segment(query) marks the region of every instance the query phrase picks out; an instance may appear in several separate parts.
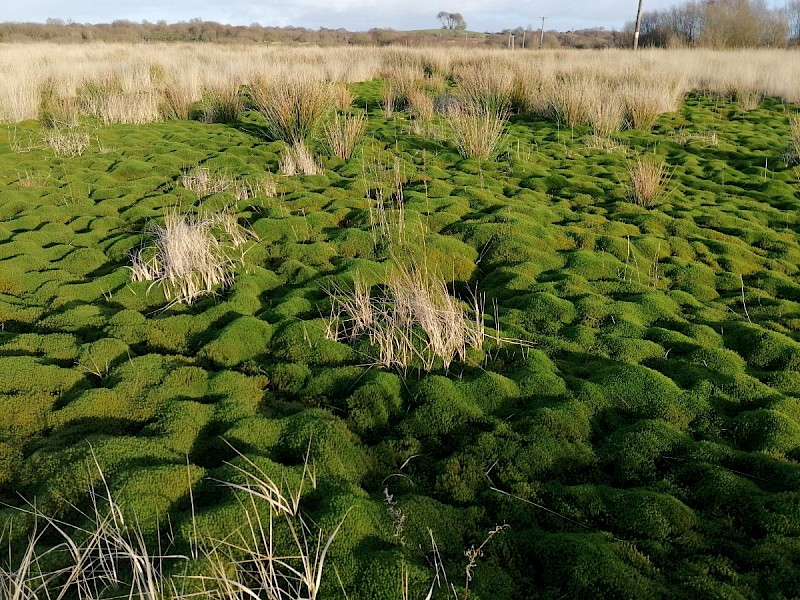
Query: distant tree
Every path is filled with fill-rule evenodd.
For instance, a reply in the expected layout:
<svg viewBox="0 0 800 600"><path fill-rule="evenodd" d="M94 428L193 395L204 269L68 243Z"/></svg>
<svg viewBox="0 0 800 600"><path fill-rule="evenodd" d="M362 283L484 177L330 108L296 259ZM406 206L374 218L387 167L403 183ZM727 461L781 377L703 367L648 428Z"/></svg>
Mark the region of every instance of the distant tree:
<svg viewBox="0 0 800 600"><path fill-rule="evenodd" d="M441 11L437 14L436 18L440 21L442 29L459 30L466 30L466 23L463 17L460 13L450 13L445 11Z"/></svg>
<svg viewBox="0 0 800 600"><path fill-rule="evenodd" d="M785 46L792 25L793 7L797 12L797 26L800 30L800 0L791 0L785 9L770 8L764 0L690 0L665 10L646 12L642 19L640 44L655 46L704 46L718 48L772 46Z"/></svg>
<svg viewBox="0 0 800 600"><path fill-rule="evenodd" d="M800 40L800 0L792 0L787 3L787 16L789 31L789 38L795 41Z"/></svg>

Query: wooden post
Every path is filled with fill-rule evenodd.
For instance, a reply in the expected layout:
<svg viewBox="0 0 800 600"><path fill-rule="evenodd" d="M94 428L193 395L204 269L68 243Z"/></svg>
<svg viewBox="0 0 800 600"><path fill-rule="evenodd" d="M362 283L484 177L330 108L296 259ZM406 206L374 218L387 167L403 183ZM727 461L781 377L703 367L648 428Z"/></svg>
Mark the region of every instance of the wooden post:
<svg viewBox="0 0 800 600"><path fill-rule="evenodd" d="M637 50L639 41L640 34L641 18L642 12L643 0L638 0L638 6L635 27L633 46L633 50Z"/></svg>
<svg viewBox="0 0 800 600"><path fill-rule="evenodd" d="M544 33L544 29L545 21L546 17L542 16L544 17L541 17L542 22L541 26L540 39L539 48L542 49L543 47Z"/></svg>

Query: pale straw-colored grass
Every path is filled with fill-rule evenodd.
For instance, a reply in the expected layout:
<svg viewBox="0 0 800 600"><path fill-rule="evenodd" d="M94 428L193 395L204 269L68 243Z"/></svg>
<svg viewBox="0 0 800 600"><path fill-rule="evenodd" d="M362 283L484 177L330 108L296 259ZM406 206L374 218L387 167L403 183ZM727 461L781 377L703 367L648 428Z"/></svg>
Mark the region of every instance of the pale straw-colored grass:
<svg viewBox="0 0 800 600"><path fill-rule="evenodd" d="M351 157L356 145L365 132L367 124L366 114L362 112L352 114L342 114L338 113L323 123L323 136L332 155L346 160Z"/></svg>
<svg viewBox="0 0 800 600"><path fill-rule="evenodd" d="M462 86L469 87L468 65L497 79L494 90L505 96L507 74L513 74L512 98L515 108L540 112L544 97L559 92L549 88L568 86L589 74L601 81L641 83L640 89L646 92L653 80L682 81L682 90L700 90L733 98L737 91L777 97L787 102L800 102L800 64L790 51L774 49L722 51L691 49L644 49L634 53L624 50L581 51L547 50L536 53L470 49L339 48L289 47L252 45L246 46L181 43L52 45L47 43L20 43L0 46L0 120L13 122L37 118L43 81L56 81L60 97L81 99L79 106L85 114L95 114L105 122L138 122L186 116L187 106L201 100L202 92L222 83L233 90L248 86L258 79L280 82L298 77L318 81L352 82L385 77L391 82L394 109L406 109L410 90L425 85L425 77L462 77ZM585 122L586 110L566 111L558 111L567 125ZM745 105L756 101L754 95L746 99ZM660 110L670 110L668 101Z"/></svg>
<svg viewBox="0 0 800 600"><path fill-rule="evenodd" d="M405 369L415 363L429 371L439 364L446 369L456 360L463 360L469 348L481 348L486 336L482 318L482 304L477 297L473 298L471 308L467 309L449 291L443 279L419 267L408 268L397 264L387 277L383 290L375 296L364 283L356 281L352 292L336 288L331 291L332 310L329 337L354 341L360 338L367 338L375 349L374 362L384 367Z"/></svg>
<svg viewBox="0 0 800 600"><path fill-rule="evenodd" d="M488 160L497 152L505 138L506 112L497 110L487 105L468 105L454 107L445 113L445 118L448 123L452 137L452 141L460 155L465 158L473 158Z"/></svg>
<svg viewBox="0 0 800 600"><path fill-rule="evenodd" d="M275 79L259 78L251 84L250 91L253 101L266 122L268 132L272 139L285 141L292 144L305 141L312 137L323 118L334 109L334 99L330 85L307 76L296 76L283 79Z"/></svg>
<svg viewBox="0 0 800 600"><path fill-rule="evenodd" d="M790 164L800 164L800 115L794 115L790 117L789 128L789 145L786 152L786 161Z"/></svg>
<svg viewBox="0 0 800 600"><path fill-rule="evenodd" d="M629 197L632 202L647 208L654 206L661 200L668 175L667 167L663 161L651 158L638 158L629 165L628 170L629 180Z"/></svg>
<svg viewBox="0 0 800 600"><path fill-rule="evenodd" d="M156 224L151 227L153 243L132 254L130 268L133 281L151 281L162 288L165 296L172 304L182 303L191 304L201 297L215 293L232 282L236 262L231 251L250 239L255 239L254 235L240 226L224 211L211 216L184 214L172 211L165 216L163 224ZM240 261L245 253L241 252Z"/></svg>
<svg viewBox="0 0 800 600"><path fill-rule="evenodd" d="M301 175L315 175L323 172L322 168L317 162L312 152L304 142L300 140L286 147L280 156L279 163L279 169L281 173L288 176Z"/></svg>
<svg viewBox="0 0 800 600"><path fill-rule="evenodd" d="M41 137L44 144L54 152L57 156L70 157L81 156L90 146L92 141L92 137L84 128L76 126L57 126L46 129L41 132Z"/></svg>
<svg viewBox="0 0 800 600"><path fill-rule="evenodd" d="M212 539L198 529L193 515L188 555L170 553L161 543L171 543L172 532L153 543L142 533L137 516L116 501L96 458L94 462L103 489L89 485L88 507L74 507L83 517L80 525L47 515L34 503L25 504L19 510L21 517L33 522L22 548L16 550L9 544L8 556L0 556L0 597L4 600L90 600L99 598L137 600L241 600L245 598L275 600L313 600L319 597L328 553L349 514L348 509L328 534L300 512L300 501L307 481L316 488L316 472L307 455L297 488L289 490L285 480L278 484L251 460L237 451L239 464L226 463L243 483L222 481L239 499L241 526L231 529L223 540ZM194 498L188 490L194 516ZM198 565L203 566L203 573L194 573ZM0 535L1 542L8 530L2 529Z"/></svg>

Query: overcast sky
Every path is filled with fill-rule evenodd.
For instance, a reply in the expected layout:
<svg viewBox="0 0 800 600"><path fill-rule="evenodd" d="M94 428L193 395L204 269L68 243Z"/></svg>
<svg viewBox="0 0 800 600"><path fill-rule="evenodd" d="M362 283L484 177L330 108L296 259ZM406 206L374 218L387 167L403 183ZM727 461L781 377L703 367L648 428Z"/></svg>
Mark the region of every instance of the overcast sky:
<svg viewBox="0 0 800 600"><path fill-rule="evenodd" d="M58 18L80 23L110 22L117 19L177 22L197 18L232 24L248 25L255 22L272 26L300 26L316 29L320 27L365 30L375 27L403 30L433 28L439 26L435 16L440 10L462 13L470 31L493 31L530 25L535 29L540 26L542 16L547 16L546 29L566 30L600 26L608 28L620 28L635 16L637 0L454 0L439 0L421 2L413 0L209 0L205 2L194 0L3 0L0 10L0 20L44 22L48 18ZM644 0L645 11L675 5L676 0ZM769 0L772 5L783 4L782 0Z"/></svg>

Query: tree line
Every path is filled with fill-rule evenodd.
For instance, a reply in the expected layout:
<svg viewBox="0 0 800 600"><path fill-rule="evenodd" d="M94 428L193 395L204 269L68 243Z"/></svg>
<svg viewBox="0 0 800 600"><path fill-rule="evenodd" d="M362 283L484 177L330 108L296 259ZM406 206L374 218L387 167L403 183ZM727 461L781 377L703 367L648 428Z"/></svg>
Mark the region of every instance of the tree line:
<svg viewBox="0 0 800 600"><path fill-rule="evenodd" d="M97 41L106 42L145 42L158 41L226 43L242 44L251 43L308 44L323 46L355 45L364 46L462 46L488 48L508 47L509 31L519 34L516 48L521 48L522 28L493 33L465 33L460 27L464 19L454 12L453 29L445 28L438 30L409 32L378 28L357 32L340 29L322 28L315 30L299 27L272 27L255 23L248 26L236 26L198 19L175 23L119 20L103 24L74 23L56 19L48 19L46 23L0 23L0 43L39 41L74 43ZM624 34L599 28L564 32L549 31L545 33L544 46L548 48L606 48L620 46ZM451 23L448 13L447 26ZM525 46L532 49L537 45Z"/></svg>
<svg viewBox="0 0 800 600"><path fill-rule="evenodd" d="M645 12L642 16L640 31L640 44L646 46L669 47L699 47L722 48L764 47L784 47L788 45L800 45L800 0L790 0L783 8L770 8L764 0L690 0L666 9ZM634 25L630 22L626 27L626 34L632 38Z"/></svg>

